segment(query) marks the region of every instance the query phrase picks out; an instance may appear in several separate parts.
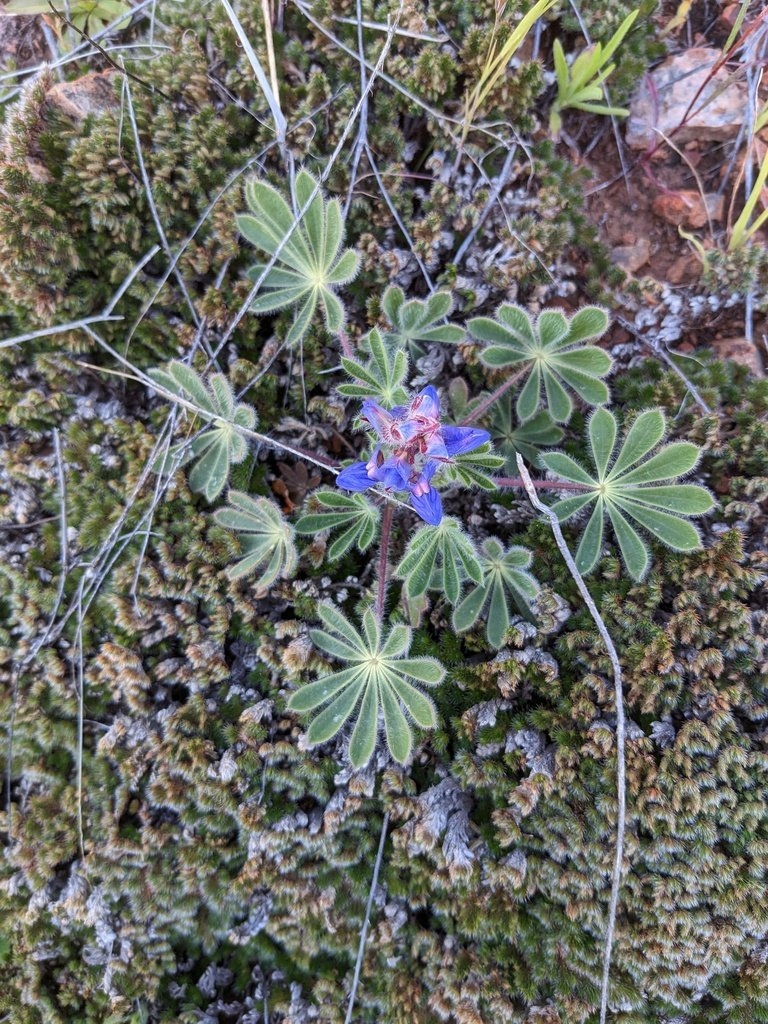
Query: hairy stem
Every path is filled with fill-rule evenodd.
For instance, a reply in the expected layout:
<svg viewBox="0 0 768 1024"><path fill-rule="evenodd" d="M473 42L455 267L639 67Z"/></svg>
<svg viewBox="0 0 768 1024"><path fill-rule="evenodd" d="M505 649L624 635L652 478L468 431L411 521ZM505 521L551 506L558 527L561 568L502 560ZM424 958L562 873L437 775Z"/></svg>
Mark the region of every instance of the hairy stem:
<svg viewBox="0 0 768 1024"><path fill-rule="evenodd" d="M569 550L555 513L540 501L523 459L517 454L517 464L531 504L548 518L558 547L602 638L613 669L616 712L617 779L617 834L608 919L606 930L601 988L600 1024L605 1024L607 1018L611 959L621 881L626 815L626 774L625 751L626 732L623 697L622 669L614 643Z"/></svg>
<svg viewBox="0 0 768 1024"><path fill-rule="evenodd" d="M378 566L378 587L376 595L375 612L377 620L381 623L383 619L385 607L388 582L388 570L389 550L394 507L391 503L387 502L383 510L381 525L381 536Z"/></svg>
<svg viewBox="0 0 768 1024"><path fill-rule="evenodd" d="M354 351L348 337L346 330L343 328L337 333L342 350L344 356L348 358L354 358Z"/></svg>
<svg viewBox="0 0 768 1024"><path fill-rule="evenodd" d="M503 383L484 399L462 420L460 425L465 426L477 421L502 395L511 388L528 372L530 364L526 364L523 368L503 382Z"/></svg>

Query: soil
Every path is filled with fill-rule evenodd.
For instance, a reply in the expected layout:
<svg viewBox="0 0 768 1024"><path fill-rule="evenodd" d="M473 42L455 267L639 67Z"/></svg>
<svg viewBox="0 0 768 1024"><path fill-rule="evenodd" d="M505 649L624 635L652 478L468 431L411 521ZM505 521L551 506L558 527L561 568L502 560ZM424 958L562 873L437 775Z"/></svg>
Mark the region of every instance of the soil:
<svg viewBox="0 0 768 1024"><path fill-rule="evenodd" d="M727 225L733 221L732 207L740 209L744 197L738 192L741 160L732 143L712 142L691 142L677 151L663 144L651 158L619 147L608 125L602 127L587 155L572 152L573 157L592 171L592 183L586 188L586 213L615 260L632 279L648 279L684 295L699 294L706 289L699 283L703 267L693 244L683 233L693 237L706 248L727 248ZM762 376L768 363L764 339L768 336L768 319L762 314L753 315L753 342L745 341L745 305L741 302L718 310L708 323L697 322L680 340L677 349L685 353L709 346L720 358L731 358L748 366L756 374Z"/></svg>

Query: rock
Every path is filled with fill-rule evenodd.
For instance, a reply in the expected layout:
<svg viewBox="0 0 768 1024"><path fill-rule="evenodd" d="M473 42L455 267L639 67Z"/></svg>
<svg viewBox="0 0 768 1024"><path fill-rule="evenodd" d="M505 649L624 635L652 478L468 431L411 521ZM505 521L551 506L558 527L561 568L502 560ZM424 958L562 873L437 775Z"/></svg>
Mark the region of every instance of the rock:
<svg viewBox="0 0 768 1024"><path fill-rule="evenodd" d="M722 53L715 48L693 48L669 58L647 76L632 100L626 131L626 141L631 148L641 150L651 148L671 136L678 145L694 140L723 141L735 138L744 119L747 108L747 96L743 83L734 81L724 66L712 74L712 69Z"/></svg>
<svg viewBox="0 0 768 1024"><path fill-rule="evenodd" d="M114 88L115 71L109 70L103 72L89 73L74 81L57 83L46 93L46 104L56 109L74 120L82 120L89 115L97 115L111 109L118 109L119 101Z"/></svg>
<svg viewBox="0 0 768 1024"><path fill-rule="evenodd" d="M655 214L669 223L695 229L704 227L711 221L718 221L722 219L725 198L714 193L702 194L694 190L680 190L682 191L662 193L653 200L652 209Z"/></svg>
<svg viewBox="0 0 768 1024"><path fill-rule="evenodd" d="M668 283L675 286L686 284L693 284L701 277L702 265L698 257L693 253L687 253L677 258L669 267L665 276Z"/></svg>
<svg viewBox="0 0 768 1024"><path fill-rule="evenodd" d="M641 238L633 244L618 246L612 249L612 257L617 264L629 273L633 274L650 260L651 246L649 239Z"/></svg>
<svg viewBox="0 0 768 1024"><path fill-rule="evenodd" d="M760 354L755 344L742 337L716 338L709 345L716 358L723 360L730 360L747 367L754 376L763 378L764 372Z"/></svg>
<svg viewBox="0 0 768 1024"><path fill-rule="evenodd" d="M17 15L6 15L0 10L0 56L4 70L11 66L19 69L39 64L51 56L39 18L33 16Z"/></svg>

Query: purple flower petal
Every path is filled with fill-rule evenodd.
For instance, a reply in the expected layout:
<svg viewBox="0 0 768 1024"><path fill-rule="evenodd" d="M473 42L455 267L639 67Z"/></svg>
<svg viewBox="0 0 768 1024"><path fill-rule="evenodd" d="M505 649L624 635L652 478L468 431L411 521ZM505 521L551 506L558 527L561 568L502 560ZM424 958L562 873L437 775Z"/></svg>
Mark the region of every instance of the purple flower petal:
<svg viewBox="0 0 768 1024"><path fill-rule="evenodd" d="M441 430L442 437L449 455L453 456L467 453L479 447L490 440L490 434L483 429L470 427L444 426Z"/></svg>
<svg viewBox="0 0 768 1024"><path fill-rule="evenodd" d="M405 490L408 486L408 482L411 472L411 468L407 462L394 456L389 456L377 470L377 479L383 483L385 487L397 490Z"/></svg>
<svg viewBox="0 0 768 1024"><path fill-rule="evenodd" d="M369 475L367 464L362 462L358 462L344 468L337 476L336 481L337 486L352 491L361 491L370 488L377 481Z"/></svg>
<svg viewBox="0 0 768 1024"><path fill-rule="evenodd" d="M425 448L424 453L428 459L434 459L445 462L449 460L451 454L446 446L442 428L430 434L425 437Z"/></svg>
<svg viewBox="0 0 768 1024"><path fill-rule="evenodd" d="M411 401L409 408L409 414L428 420L435 420L439 419L439 400L437 392L433 385L429 385L416 395Z"/></svg>
<svg viewBox="0 0 768 1024"><path fill-rule="evenodd" d="M439 462L433 461L427 461L424 465L421 472L421 479L425 480L429 482L440 467Z"/></svg>
<svg viewBox="0 0 768 1024"><path fill-rule="evenodd" d="M411 501L412 506L419 516L428 524L436 526L440 523L443 515L441 499L439 493L434 487L430 487L426 493L421 495L412 494Z"/></svg>
<svg viewBox="0 0 768 1024"><path fill-rule="evenodd" d="M381 440L389 444L403 440L403 436L399 428L399 423L392 413L386 410L371 399L365 399L362 404L361 416L369 422Z"/></svg>

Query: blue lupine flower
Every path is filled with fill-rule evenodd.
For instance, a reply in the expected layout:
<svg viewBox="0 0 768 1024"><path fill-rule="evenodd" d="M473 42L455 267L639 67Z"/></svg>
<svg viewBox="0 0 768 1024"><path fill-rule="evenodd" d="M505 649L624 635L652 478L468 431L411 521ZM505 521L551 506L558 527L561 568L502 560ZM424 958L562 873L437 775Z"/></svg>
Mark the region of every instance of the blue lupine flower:
<svg viewBox="0 0 768 1024"><path fill-rule="evenodd" d="M435 388L430 385L413 397L407 406L397 406L388 411L370 399L363 401L361 415L371 425L380 442L366 462L358 462L342 470L337 477L337 485L347 490L362 491L379 483L389 490L410 492L411 505L421 518L431 525L438 525L442 518L442 505L439 493L430 482L440 466L451 462L454 457L471 451L490 440L489 432L478 428L441 425L439 415L439 400Z"/></svg>

